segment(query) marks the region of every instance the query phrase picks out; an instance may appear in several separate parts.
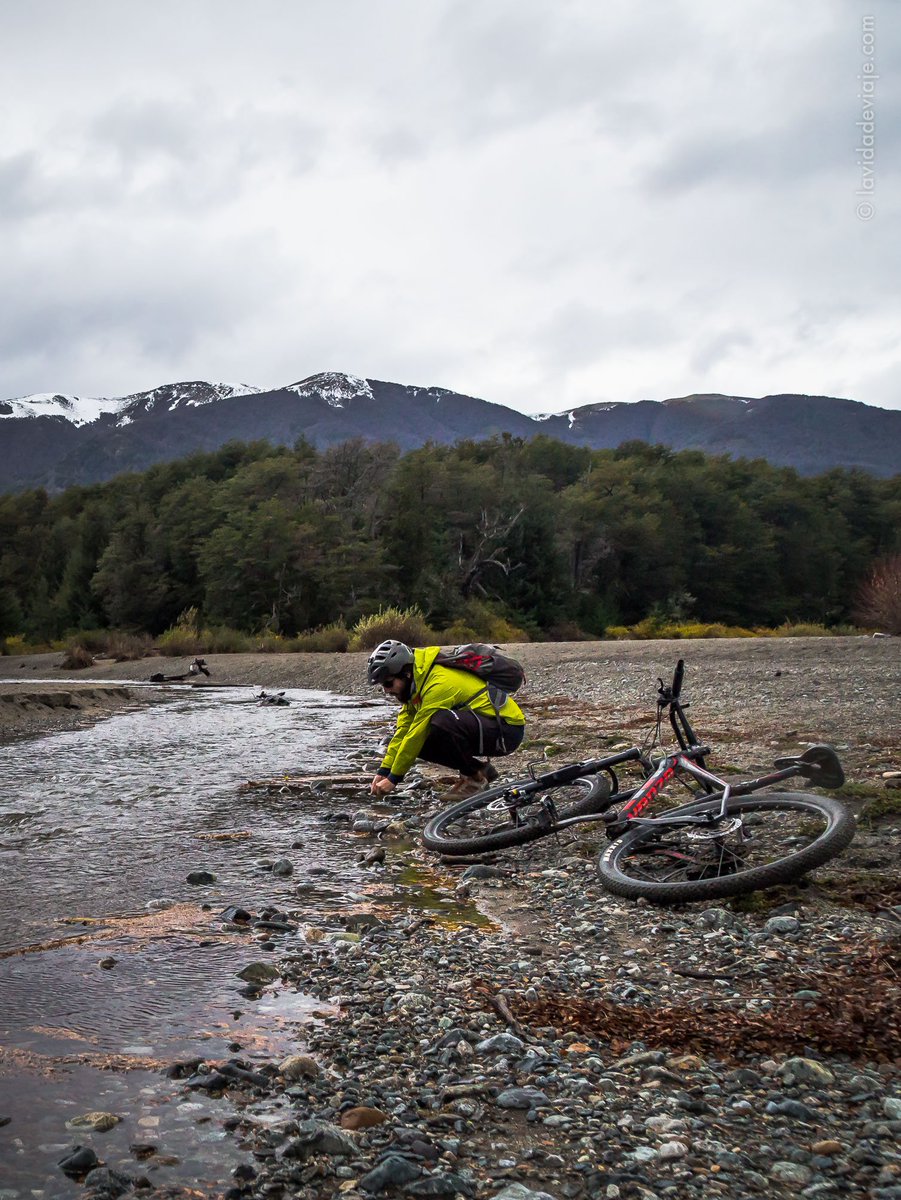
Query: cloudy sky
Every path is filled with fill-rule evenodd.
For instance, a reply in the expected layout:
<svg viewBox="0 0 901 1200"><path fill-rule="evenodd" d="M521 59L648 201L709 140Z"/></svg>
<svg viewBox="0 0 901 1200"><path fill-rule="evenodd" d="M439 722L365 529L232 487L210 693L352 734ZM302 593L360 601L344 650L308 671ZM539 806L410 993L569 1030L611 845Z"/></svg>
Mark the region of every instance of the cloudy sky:
<svg viewBox="0 0 901 1200"><path fill-rule="evenodd" d="M463 391L531 413L609 400L661 399L695 392L831 394L901 409L899 170L901 131L901 19L892 0L480 0L0 0L0 98L5 121L0 158L0 398L50 391L114 396L186 378L279 386L324 370ZM872 144L856 123L873 116Z"/></svg>

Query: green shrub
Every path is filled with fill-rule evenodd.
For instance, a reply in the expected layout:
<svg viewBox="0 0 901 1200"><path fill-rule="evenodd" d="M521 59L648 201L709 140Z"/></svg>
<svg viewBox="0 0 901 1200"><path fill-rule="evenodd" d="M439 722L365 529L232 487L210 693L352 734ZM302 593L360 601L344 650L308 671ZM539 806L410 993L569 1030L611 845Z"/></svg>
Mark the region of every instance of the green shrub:
<svg viewBox="0 0 901 1200"><path fill-rule="evenodd" d="M810 622L800 622L794 623L786 622L769 632L768 636L777 637L825 637L832 636L832 631L821 624Z"/></svg>
<svg viewBox="0 0 901 1200"><path fill-rule="evenodd" d="M90 629L88 630L71 630L67 635L63 649L68 650L70 646L77 645L94 654L99 654L106 651L111 637L111 631L102 629Z"/></svg>
<svg viewBox="0 0 901 1200"><path fill-rule="evenodd" d="M584 641L596 640L594 635L582 629L576 622L564 620L556 623L547 630L547 640L557 642Z"/></svg>
<svg viewBox="0 0 901 1200"><path fill-rule="evenodd" d="M312 630L308 630L294 638L292 642L292 648L299 651L339 653L347 652L349 646L351 634L342 621L337 621Z"/></svg>
<svg viewBox="0 0 901 1200"><path fill-rule="evenodd" d="M703 639L753 637L752 631L739 627L715 623L692 622L679 624L665 625L658 636L675 639Z"/></svg>
<svg viewBox="0 0 901 1200"><path fill-rule="evenodd" d="M387 639L396 639L412 646L422 646L435 643L436 636L427 624L424 615L418 606L414 605L405 610L392 607L381 609L376 613L362 618L354 626L348 648L355 651L372 649Z"/></svg>
<svg viewBox="0 0 901 1200"><path fill-rule="evenodd" d="M91 651L81 644L73 643L65 648L64 656L60 664L62 668L68 670L83 669L93 665L94 657Z"/></svg>
<svg viewBox="0 0 901 1200"><path fill-rule="evenodd" d="M203 629L199 635L203 644L201 652L210 653L234 653L251 652L257 649L257 640L251 636L228 626L222 625Z"/></svg>
<svg viewBox="0 0 901 1200"><path fill-rule="evenodd" d="M626 640L631 639L642 640L657 639L680 640L726 638L741 638L759 636L758 632L719 623L692 622L672 623L662 621L659 617L651 616L632 626L608 626L604 635L607 640Z"/></svg>
<svg viewBox="0 0 901 1200"><path fill-rule="evenodd" d="M436 635L436 640L443 645L459 644L476 641L494 644L517 642L528 642L532 639L527 631L482 601L469 601L459 616Z"/></svg>
<svg viewBox="0 0 901 1200"><path fill-rule="evenodd" d="M82 631L70 638L63 646L64 657L61 665L66 669L78 669L91 665L96 657L112 658L118 662L139 660L151 653L152 641L149 635L141 633L137 634L119 630L106 631Z"/></svg>
<svg viewBox="0 0 901 1200"><path fill-rule="evenodd" d="M196 656L210 650L200 633L195 629L178 625L169 628L156 639L156 645L159 651L167 655L176 657L186 655Z"/></svg>
<svg viewBox="0 0 901 1200"><path fill-rule="evenodd" d="M150 652L152 647L151 638L146 634L136 634L119 631L110 631L105 651L107 656L113 657L117 662L137 660L147 656Z"/></svg>
<svg viewBox="0 0 901 1200"><path fill-rule="evenodd" d="M648 616L631 627L631 636L636 639L641 640L649 640L666 636L662 632L663 624L659 617L653 616Z"/></svg>
<svg viewBox="0 0 901 1200"><path fill-rule="evenodd" d="M282 635L268 630L262 630L254 639L254 650L263 653L284 653L294 649L293 640Z"/></svg>

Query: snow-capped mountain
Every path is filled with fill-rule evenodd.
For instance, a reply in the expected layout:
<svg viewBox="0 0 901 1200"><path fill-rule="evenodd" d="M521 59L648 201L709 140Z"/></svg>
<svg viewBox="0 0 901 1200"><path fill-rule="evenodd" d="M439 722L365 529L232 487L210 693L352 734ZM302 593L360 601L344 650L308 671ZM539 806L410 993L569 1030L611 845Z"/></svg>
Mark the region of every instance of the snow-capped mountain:
<svg viewBox="0 0 901 1200"><path fill-rule="evenodd" d="M57 393L41 393L0 402L0 418L22 418L46 416L62 417L78 427L94 422L105 416L113 415L116 424L129 424L137 412L149 412L160 406L171 412L181 406L199 406L232 396L257 394L261 389L249 385L199 382L186 382L177 384L164 385L148 391L117 398L82 397Z"/></svg>
<svg viewBox="0 0 901 1200"><path fill-rule="evenodd" d="M13 399L0 404L0 418L31 418L43 416L62 417L77 427L96 420L105 413L115 412L121 403L119 399L93 398L55 393L41 393Z"/></svg>
<svg viewBox="0 0 901 1200"><path fill-rule="evenodd" d="M263 441L290 446L302 438L321 448L354 438L395 443L404 451L427 443L448 444L463 439L480 440L503 434L529 439L539 436L596 448L614 448L629 440L748 458L762 458L812 475L835 467L856 467L880 477L901 473L901 412L881 410L846 399L789 395L754 398L708 394L634 403L604 402L535 417L471 396L436 387L409 386L327 371L275 389L198 381L174 383L119 398L85 398L62 393L46 393L0 402L0 492L40 486L55 492L73 484L92 484L124 471L137 471L199 451L213 451L229 441Z"/></svg>

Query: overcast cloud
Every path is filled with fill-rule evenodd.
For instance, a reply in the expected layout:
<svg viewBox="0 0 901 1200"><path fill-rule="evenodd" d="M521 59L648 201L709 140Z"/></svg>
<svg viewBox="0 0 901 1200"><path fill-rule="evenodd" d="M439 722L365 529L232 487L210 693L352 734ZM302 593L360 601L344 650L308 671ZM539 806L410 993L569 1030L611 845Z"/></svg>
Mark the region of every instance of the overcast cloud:
<svg viewBox="0 0 901 1200"><path fill-rule="evenodd" d="M901 138L901 20L895 0L738 0L299 0L0 0L0 96L5 126L0 159L0 398L50 391L117 396L177 380L202 379L275 387L326 370L466 392L528 412L555 411L597 401L659 399L696 392L829 394L901 409L899 142ZM873 176L861 163L864 80L875 117Z"/></svg>

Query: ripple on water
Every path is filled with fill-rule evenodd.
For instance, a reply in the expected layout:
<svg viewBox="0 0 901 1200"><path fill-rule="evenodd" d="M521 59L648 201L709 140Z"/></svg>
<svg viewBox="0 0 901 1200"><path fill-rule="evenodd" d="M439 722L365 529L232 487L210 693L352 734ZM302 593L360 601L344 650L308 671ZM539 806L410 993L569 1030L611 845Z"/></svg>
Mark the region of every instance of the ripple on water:
<svg viewBox="0 0 901 1200"><path fill-rule="evenodd" d="M276 1059L303 1040L303 1025L323 1006L311 998L274 987L255 1003L239 995L238 969L267 954L247 933L221 933L214 915L231 903L257 912L266 902L310 916L362 883L354 838L336 838L334 826L320 820L330 801L239 794L245 780L349 769L359 739L350 735L361 719L358 706L333 705L326 694L287 693L301 703L284 708L259 708L230 694L182 695L170 703L116 716L94 727L0 749L0 850L4 866L4 922L0 934L0 1040L5 1048L0 1088L16 1095L13 1123L3 1130L4 1145L19 1146L3 1186L35 1188L51 1180L47 1195L76 1197L80 1189L60 1179L55 1160L76 1138L64 1121L81 1112L101 1108L124 1115L123 1123L102 1137L103 1157L110 1165L134 1173L146 1169L158 1183L223 1183L240 1155L220 1126L229 1102L197 1097L184 1104L183 1086L146 1067L200 1054L215 1060L237 1052L256 1061ZM162 1167L153 1156L138 1165L128 1145L153 1143L178 1161ZM294 863L294 876L277 880L260 862L285 855ZM197 889L185 883L189 871L211 870L217 882ZM155 912L161 896L179 903ZM136 921L117 920L122 913L142 914ZM343 795L338 807L357 802Z"/></svg>

